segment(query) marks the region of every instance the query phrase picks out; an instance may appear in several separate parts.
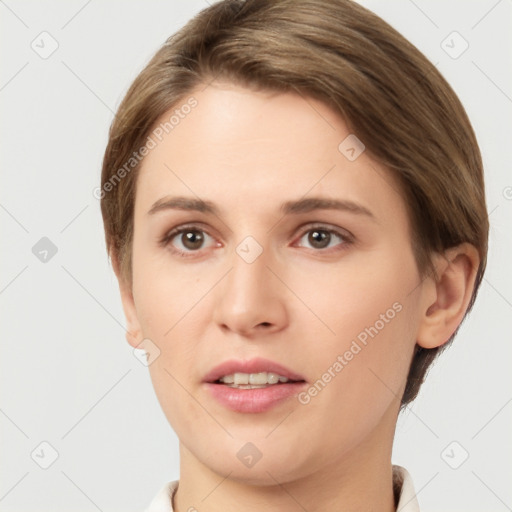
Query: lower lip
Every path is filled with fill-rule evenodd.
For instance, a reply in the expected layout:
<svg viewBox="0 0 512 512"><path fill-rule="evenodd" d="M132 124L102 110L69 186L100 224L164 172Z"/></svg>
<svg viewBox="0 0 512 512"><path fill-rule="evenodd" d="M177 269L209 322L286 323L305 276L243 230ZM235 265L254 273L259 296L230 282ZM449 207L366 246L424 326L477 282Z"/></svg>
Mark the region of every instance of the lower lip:
<svg viewBox="0 0 512 512"><path fill-rule="evenodd" d="M297 382L293 383L286 383L273 385L263 388L243 389L233 388L223 384L209 383L205 383L207 389L217 401L226 407L236 412L249 413L259 413L264 412L276 406L285 400L297 395L300 391L308 383L304 382Z"/></svg>

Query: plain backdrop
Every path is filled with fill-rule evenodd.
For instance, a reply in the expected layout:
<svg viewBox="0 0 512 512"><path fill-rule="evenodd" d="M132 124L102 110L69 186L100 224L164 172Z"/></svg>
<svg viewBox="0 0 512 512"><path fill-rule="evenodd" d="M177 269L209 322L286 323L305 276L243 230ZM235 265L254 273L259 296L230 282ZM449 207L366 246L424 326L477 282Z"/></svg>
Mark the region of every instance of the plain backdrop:
<svg viewBox="0 0 512 512"><path fill-rule="evenodd" d="M70 1L0 0L0 132L2 180L0 191L1 260L0 291L1 322L0 481L0 511L142 511L163 484L179 477L177 438L167 422L154 394L147 368L136 357L124 337L124 318L115 277L107 260L99 203L92 192L99 184L101 163L113 114L133 79L165 39L208 4L205 0L74 0ZM393 461L406 467L412 475L422 511L512 511L512 402L511 369L512 285L512 174L511 170L512 96L512 0L361 0L363 4L384 18L416 45L442 72L464 103L477 135L485 163L488 208L491 227L488 269L474 309L462 327L454 343L433 368L416 402L399 418Z"/></svg>

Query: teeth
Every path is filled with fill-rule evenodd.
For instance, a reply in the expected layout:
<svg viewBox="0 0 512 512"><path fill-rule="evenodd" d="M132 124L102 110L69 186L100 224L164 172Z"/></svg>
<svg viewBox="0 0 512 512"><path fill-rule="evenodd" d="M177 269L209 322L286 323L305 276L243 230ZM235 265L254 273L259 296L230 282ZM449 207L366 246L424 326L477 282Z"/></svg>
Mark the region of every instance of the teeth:
<svg viewBox="0 0 512 512"><path fill-rule="evenodd" d="M249 384L249 377L251 377L247 374L241 373L235 373L234 376L234 384L237 385L245 384Z"/></svg>
<svg viewBox="0 0 512 512"><path fill-rule="evenodd" d="M267 373L267 383L271 384L275 384L279 382L279 375L274 373L268 372ZM288 379L285 378L285 377L281 377L287 381Z"/></svg>
<svg viewBox="0 0 512 512"><path fill-rule="evenodd" d="M289 379L272 372L261 372L259 373L253 373L249 374L245 373L237 373L224 376L219 379L222 382L226 384L233 384L234 386L249 385L256 387L263 387L269 384L276 384L280 382L284 383L289 381Z"/></svg>

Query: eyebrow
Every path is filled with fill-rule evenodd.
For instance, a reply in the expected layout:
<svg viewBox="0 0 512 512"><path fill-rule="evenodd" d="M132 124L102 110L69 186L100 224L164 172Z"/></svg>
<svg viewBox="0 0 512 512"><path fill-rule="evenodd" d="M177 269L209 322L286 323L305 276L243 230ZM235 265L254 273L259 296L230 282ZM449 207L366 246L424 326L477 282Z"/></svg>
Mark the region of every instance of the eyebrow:
<svg viewBox="0 0 512 512"><path fill-rule="evenodd" d="M280 208L280 212L285 215L306 213L317 210L338 210L366 216L376 221L376 219L373 213L366 207L350 200L345 200L317 197L312 197L298 200L288 201L282 204ZM172 209L194 211L220 216L221 211L213 202L196 198L181 196L172 197L166 196L156 201L148 212L148 214L152 215L158 212Z"/></svg>

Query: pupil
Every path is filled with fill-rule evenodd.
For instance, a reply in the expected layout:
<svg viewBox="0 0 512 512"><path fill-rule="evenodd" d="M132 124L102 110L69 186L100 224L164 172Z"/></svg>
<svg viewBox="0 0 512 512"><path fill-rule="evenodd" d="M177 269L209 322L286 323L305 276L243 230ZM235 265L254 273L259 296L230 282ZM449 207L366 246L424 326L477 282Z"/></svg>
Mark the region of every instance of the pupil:
<svg viewBox="0 0 512 512"><path fill-rule="evenodd" d="M182 234L182 241L185 247L189 249L199 249L202 244L203 240L203 236L197 231L190 231Z"/></svg>
<svg viewBox="0 0 512 512"><path fill-rule="evenodd" d="M313 230L315 231L310 232L309 238L309 242L314 246L318 248L324 248L328 246L330 241L330 233L323 231L317 230Z"/></svg>

